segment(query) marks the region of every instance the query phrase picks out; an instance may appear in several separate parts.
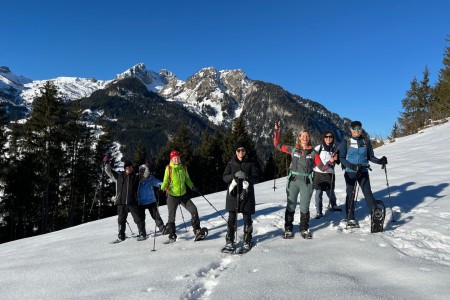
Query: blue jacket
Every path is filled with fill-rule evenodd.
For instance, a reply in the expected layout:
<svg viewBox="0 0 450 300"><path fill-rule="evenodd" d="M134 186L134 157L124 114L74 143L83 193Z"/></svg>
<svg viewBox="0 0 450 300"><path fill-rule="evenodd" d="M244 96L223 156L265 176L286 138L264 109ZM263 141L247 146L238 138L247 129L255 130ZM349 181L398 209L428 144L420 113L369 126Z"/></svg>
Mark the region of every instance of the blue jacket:
<svg viewBox="0 0 450 300"><path fill-rule="evenodd" d="M347 142L345 141L341 143L339 153L340 160L342 164L346 169L345 171L351 173L357 172L349 168L350 164L361 164L361 172L367 172L369 167L369 161L374 162L372 163L380 164L379 159L376 157L374 155L373 149L370 141L365 140L363 136L358 137L360 138L350 138Z"/></svg>
<svg viewBox="0 0 450 300"><path fill-rule="evenodd" d="M162 182L158 179L151 175L147 178L142 179L139 183L138 191L137 196L138 194L138 204L141 205L146 205L150 204L155 203L156 199L153 187L157 187L161 186Z"/></svg>

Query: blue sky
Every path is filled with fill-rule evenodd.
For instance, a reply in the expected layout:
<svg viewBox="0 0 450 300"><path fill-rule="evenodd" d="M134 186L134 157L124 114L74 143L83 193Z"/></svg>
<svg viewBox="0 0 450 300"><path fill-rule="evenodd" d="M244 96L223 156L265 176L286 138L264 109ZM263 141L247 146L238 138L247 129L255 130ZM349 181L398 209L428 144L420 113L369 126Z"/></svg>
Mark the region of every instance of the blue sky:
<svg viewBox="0 0 450 300"><path fill-rule="evenodd" d="M388 136L401 110L401 102L414 76L421 80L426 65L430 69L432 85L436 82L446 45L445 39L450 35L450 0L388 0L366 1L362 0L268 1L214 1L208 0L186 1L151 1L145 0L123 1L43 1L2 1L2 46L0 50L0 65L8 66L13 73L37 80L48 79L61 76L90 77L106 80L142 61L151 70L167 69L184 80L202 68L212 66L218 69L241 69L252 79L274 83L293 93L318 102L342 117L360 120L371 135Z"/></svg>

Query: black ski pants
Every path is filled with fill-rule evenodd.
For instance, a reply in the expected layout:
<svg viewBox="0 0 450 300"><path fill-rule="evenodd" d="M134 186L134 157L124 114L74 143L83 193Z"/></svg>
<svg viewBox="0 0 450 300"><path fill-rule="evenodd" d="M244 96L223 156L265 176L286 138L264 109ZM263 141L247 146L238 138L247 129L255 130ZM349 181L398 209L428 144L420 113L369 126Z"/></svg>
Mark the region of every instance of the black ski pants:
<svg viewBox="0 0 450 300"><path fill-rule="evenodd" d="M145 212L143 208L136 204L137 205L128 205L120 204L118 205L117 206L118 216L119 234L125 234L126 222L128 214L128 212L131 212L132 218L133 216L134 221L137 225L140 235L145 233Z"/></svg>
<svg viewBox="0 0 450 300"><path fill-rule="evenodd" d="M179 205L183 206L191 215L191 223L194 230L200 229L200 222L198 214L197 208L191 199L186 195L178 197L169 195L167 199L168 215L168 221L167 226L169 234L174 234L176 230L175 225L176 212Z"/></svg>
<svg viewBox="0 0 450 300"><path fill-rule="evenodd" d="M145 205L142 206L144 211L144 218L145 216L145 211L147 208L151 216L156 223L156 226L161 230L163 229L164 223L159 213L158 207L157 207L156 203L153 203Z"/></svg>
<svg viewBox="0 0 450 300"><path fill-rule="evenodd" d="M346 200L346 208L347 216L348 220L354 220L355 218L354 214L355 210L356 191L355 189L355 194L353 197L353 189L354 191L356 181L357 181L362 191L365 198L365 202L371 214L374 201L375 200L371 189L370 181L368 172L362 172L358 173L354 172L345 172L344 176L346 184L346 191L347 195Z"/></svg>

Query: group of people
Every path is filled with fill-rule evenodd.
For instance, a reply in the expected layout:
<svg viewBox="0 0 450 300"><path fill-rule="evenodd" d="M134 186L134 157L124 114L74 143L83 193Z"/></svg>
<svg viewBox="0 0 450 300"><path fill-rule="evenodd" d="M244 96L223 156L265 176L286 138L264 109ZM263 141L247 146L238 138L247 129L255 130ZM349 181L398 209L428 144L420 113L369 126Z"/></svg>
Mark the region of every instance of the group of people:
<svg viewBox="0 0 450 300"><path fill-rule="evenodd" d="M309 132L305 129L298 134L296 145L281 145L280 140L281 135L279 123L275 123L274 142L275 148L292 156L286 187L287 199L283 239L294 238L293 226L294 216L297 204L297 199L300 193L300 235L306 239L312 238L309 226L310 215L309 208L312 195L315 190L316 218L323 217L323 191L329 198L329 211L342 211L336 203L334 167L341 162L345 171L346 193L346 209L348 225L353 226L357 224L354 217L355 210L353 193L356 182L360 185L370 211L375 200L371 190L369 176L369 161L379 164L387 164L387 159L384 155L381 159L375 157L370 141L366 141L362 133L362 125L360 121L353 121L350 128L351 138L336 146L334 133L328 130L323 133L321 143L313 149ZM145 218L145 210L148 209L161 233L169 235L169 240L175 241L177 237L175 224L176 210L180 204L191 214L191 223L195 236L202 234L197 208L187 193L186 186L195 192L197 190L190 178L187 168L181 161L179 151L173 150L170 154L170 163L166 166L163 182L150 174L150 161L139 167L139 173L135 173L131 162L124 162L124 172L111 171L108 156L104 158L106 174L116 182L116 201L118 216L119 240L125 240L125 227L128 213L130 211L139 231L138 241L146 239ZM228 184L225 206L228 216L225 248L232 249L235 243L237 234L237 214L242 213L244 225L243 250L247 251L251 249L253 228L252 216L255 212L255 198L254 185L259 181L259 172L255 163L247 154L246 145L238 141L234 147L235 153L228 163L223 174L223 181ZM165 226L159 213L158 204L153 187L158 187L167 193L168 221Z"/></svg>
<svg viewBox="0 0 450 300"><path fill-rule="evenodd" d="M311 197L314 189L316 193L316 218L320 218L323 214L322 196L324 190L330 198L330 211L342 211L337 205L334 190L335 182L334 169L335 165L341 163L345 171L344 176L346 184L346 204L347 226L354 227L358 226L354 216L355 207L354 190L357 182L361 188L367 205L371 214L375 200L371 189L368 171L370 170L369 161L378 164L387 165L387 157L379 158L375 157L371 143L362 134L362 122L353 120L350 125L351 137L337 146L334 140L334 134L330 131L324 131L321 143L314 148L312 147L309 132L305 129L298 134L297 141L295 146L280 144L280 125L275 122L274 145L278 150L292 155L292 160L290 165L286 190L287 196L287 204L285 214L285 226L284 239L293 238L293 221L298 197L300 193L300 233L303 238L313 238L309 228L309 222L310 218L309 209Z"/></svg>

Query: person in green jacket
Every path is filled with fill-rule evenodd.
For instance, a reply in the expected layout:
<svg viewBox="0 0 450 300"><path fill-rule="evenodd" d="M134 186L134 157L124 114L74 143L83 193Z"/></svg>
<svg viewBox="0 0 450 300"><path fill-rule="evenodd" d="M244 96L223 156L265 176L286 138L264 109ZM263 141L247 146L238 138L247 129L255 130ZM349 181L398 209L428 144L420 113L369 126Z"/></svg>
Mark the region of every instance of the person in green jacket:
<svg viewBox="0 0 450 300"><path fill-rule="evenodd" d="M169 239L175 241L177 237L175 223L176 211L179 205L181 205L189 211L192 217L191 222L196 237L201 234L200 222L197 208L186 192L186 185L194 191L197 191L191 180L186 167L181 162L179 151L173 150L170 154L170 164L166 166L163 182L161 186L161 190L166 191L167 196L168 218L168 222L166 227L169 234Z"/></svg>

